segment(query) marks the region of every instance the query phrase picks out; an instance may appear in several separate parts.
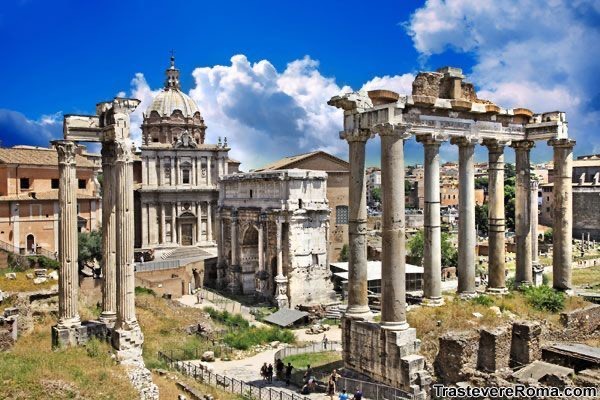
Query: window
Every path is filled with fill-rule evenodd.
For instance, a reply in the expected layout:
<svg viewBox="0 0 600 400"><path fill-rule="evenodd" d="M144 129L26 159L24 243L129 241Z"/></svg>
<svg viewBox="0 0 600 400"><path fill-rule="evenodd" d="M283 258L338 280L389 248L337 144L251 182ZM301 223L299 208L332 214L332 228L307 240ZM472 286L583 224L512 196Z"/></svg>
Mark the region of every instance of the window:
<svg viewBox="0 0 600 400"><path fill-rule="evenodd" d="M182 172L182 178L183 184L190 184L190 170L188 169L183 169Z"/></svg>
<svg viewBox="0 0 600 400"><path fill-rule="evenodd" d="M20 189L29 189L30 187L30 182L29 178L20 178Z"/></svg>
<svg viewBox="0 0 600 400"><path fill-rule="evenodd" d="M253 191L251 188L249 192L249 197L252 198L253 198Z"/></svg>
<svg viewBox="0 0 600 400"><path fill-rule="evenodd" d="M166 164L164 168L164 173L165 181L170 183L171 177L171 168L170 164Z"/></svg>
<svg viewBox="0 0 600 400"><path fill-rule="evenodd" d="M78 179L78 188L81 189L86 189L86 187L87 181L84 179Z"/></svg>
<svg viewBox="0 0 600 400"><path fill-rule="evenodd" d="M51 179L51 188L54 189L59 189L59 179Z"/></svg>
<svg viewBox="0 0 600 400"><path fill-rule="evenodd" d="M348 211L348 206L336 206L336 224L348 224L348 218L349 220Z"/></svg>

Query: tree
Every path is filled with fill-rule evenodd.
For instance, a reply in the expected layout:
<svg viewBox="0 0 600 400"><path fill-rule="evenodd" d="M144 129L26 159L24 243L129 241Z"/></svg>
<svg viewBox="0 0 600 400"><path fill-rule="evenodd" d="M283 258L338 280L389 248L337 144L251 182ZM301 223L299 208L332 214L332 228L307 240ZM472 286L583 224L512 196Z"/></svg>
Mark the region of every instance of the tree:
<svg viewBox="0 0 600 400"><path fill-rule="evenodd" d="M405 180L405 196L408 196L411 192L413 188L413 182L412 184L409 180Z"/></svg>
<svg viewBox="0 0 600 400"><path fill-rule="evenodd" d="M514 232L515 226L515 176L505 179L504 190L504 199L506 222L505 220L507 230L513 230Z"/></svg>
<svg viewBox="0 0 600 400"><path fill-rule="evenodd" d="M544 243L552 243L553 241L553 233L552 229L548 229L544 232L543 237Z"/></svg>
<svg viewBox="0 0 600 400"><path fill-rule="evenodd" d="M92 261L95 257L99 262L102 258L102 235L100 230L95 230L90 232L80 232L78 236L78 243L79 251L78 253L79 263L82 264L88 261Z"/></svg>
<svg viewBox="0 0 600 400"><path fill-rule="evenodd" d="M373 200L373 201L381 203L381 189L380 187L376 187L371 190L371 196Z"/></svg>
<svg viewBox="0 0 600 400"><path fill-rule="evenodd" d="M488 177L479 177L475 179L475 189L482 189L487 190L488 186Z"/></svg>
<svg viewBox="0 0 600 400"><path fill-rule="evenodd" d="M407 258L410 263L421 265L423 261L424 251L424 230L420 230L411 237L408 243L408 254ZM450 240L450 235L446 232L441 233L441 244L442 266L449 267L457 266L458 257L458 253L455 247Z"/></svg>
<svg viewBox="0 0 600 400"><path fill-rule="evenodd" d="M338 259L339 262L348 262L349 257L348 250L348 245L346 244L344 244L340 252Z"/></svg>
<svg viewBox="0 0 600 400"><path fill-rule="evenodd" d="M479 231L485 235L487 235L488 231L488 207L487 203L482 205L475 205L475 222L477 227Z"/></svg>

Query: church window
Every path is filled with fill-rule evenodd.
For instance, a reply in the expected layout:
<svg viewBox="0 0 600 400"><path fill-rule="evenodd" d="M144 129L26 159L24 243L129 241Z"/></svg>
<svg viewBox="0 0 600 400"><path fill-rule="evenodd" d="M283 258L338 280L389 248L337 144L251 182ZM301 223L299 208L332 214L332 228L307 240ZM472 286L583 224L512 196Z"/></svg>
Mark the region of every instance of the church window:
<svg viewBox="0 0 600 400"><path fill-rule="evenodd" d="M182 176L183 184L190 184L190 170L188 169L183 169L182 172Z"/></svg>
<svg viewBox="0 0 600 400"><path fill-rule="evenodd" d="M336 224L348 224L348 218L349 220L348 211L348 206L336 206Z"/></svg>

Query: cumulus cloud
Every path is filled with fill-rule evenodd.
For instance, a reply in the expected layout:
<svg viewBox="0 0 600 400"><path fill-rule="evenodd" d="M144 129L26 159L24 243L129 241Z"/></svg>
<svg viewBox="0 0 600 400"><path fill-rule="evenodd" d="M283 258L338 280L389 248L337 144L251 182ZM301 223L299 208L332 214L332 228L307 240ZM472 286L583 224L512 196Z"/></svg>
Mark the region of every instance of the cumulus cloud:
<svg viewBox="0 0 600 400"><path fill-rule="evenodd" d="M62 113L58 112L50 115L44 115L38 120L31 120L21 113L16 111L5 109L0 109L0 137L2 140L2 146L9 147L16 145L25 144L37 146L48 147L50 140L62 138Z"/></svg>
<svg viewBox="0 0 600 400"><path fill-rule="evenodd" d="M478 86L480 97L487 98L507 107L527 107L539 112L560 109L568 113L572 135L578 140L578 148L590 148L594 143L593 136L598 128L598 122L586 118L600 109L600 5L600 1L551 0L543 4L533 0L508 0L500 2L481 0L428 0L424 6L415 11L406 25L408 32L412 37L415 48L425 57L444 53L449 50L471 54L476 59L469 78Z"/></svg>

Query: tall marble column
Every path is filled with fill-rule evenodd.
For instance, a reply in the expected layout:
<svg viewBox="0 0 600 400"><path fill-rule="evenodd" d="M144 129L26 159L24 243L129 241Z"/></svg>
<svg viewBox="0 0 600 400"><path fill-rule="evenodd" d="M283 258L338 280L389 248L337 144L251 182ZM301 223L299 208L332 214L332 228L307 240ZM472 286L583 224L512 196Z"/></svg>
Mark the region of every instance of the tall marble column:
<svg viewBox="0 0 600 400"><path fill-rule="evenodd" d="M177 236L177 206L175 202L172 203L171 224L171 241L174 245L178 243Z"/></svg>
<svg viewBox="0 0 600 400"><path fill-rule="evenodd" d="M440 172L439 149L442 141L432 135L424 135L416 137L424 146L424 257L423 261L424 271L424 279L423 304L434 306L443 304L443 299L441 293L441 271L442 267L441 244L440 188Z"/></svg>
<svg viewBox="0 0 600 400"><path fill-rule="evenodd" d="M207 241L209 242L213 242L212 225L212 209L211 202L207 200L207 224L206 231Z"/></svg>
<svg viewBox="0 0 600 400"><path fill-rule="evenodd" d="M532 178L530 185L531 193L530 198L531 202L530 209L531 218L532 256L532 263L533 267L539 267L540 263L539 261L538 236L538 197L539 183L536 178Z"/></svg>
<svg viewBox="0 0 600 400"><path fill-rule="evenodd" d="M530 213L531 201L531 194L530 183L531 179L530 170L530 149L534 147L534 141L523 140L514 142L510 145L515 149L516 163L516 182L515 205L515 225L516 247L516 266L515 285L517 288L521 286L529 286L533 284L532 273L532 256L531 217Z"/></svg>
<svg viewBox="0 0 600 400"><path fill-rule="evenodd" d="M229 283L229 290L234 293L240 293L242 288L241 279L241 268L239 264L239 239L238 214L237 210L231 210L231 261L230 265L231 275L231 279Z"/></svg>
<svg viewBox="0 0 600 400"><path fill-rule="evenodd" d="M383 212L382 218L381 293L381 326L386 329L403 330L409 327L406 318L406 257L405 234L404 159L404 139L409 137L404 127L395 127L389 123L375 127L381 138L381 180Z"/></svg>
<svg viewBox="0 0 600 400"><path fill-rule="evenodd" d="M166 242L166 212L165 207L166 209L166 204L164 203L160 203L160 244L165 244Z"/></svg>
<svg viewBox="0 0 600 400"><path fill-rule="evenodd" d="M149 228L148 224L149 218L148 219L149 213L149 208L148 203L144 202L141 202L141 211L142 243L142 247L144 247L148 246L149 242ZM113 173L114 175L114 170Z"/></svg>
<svg viewBox="0 0 600 400"><path fill-rule="evenodd" d="M106 142L102 144L102 166L103 178L102 215L102 248L103 252L102 269L103 278L102 295L102 311L99 319L108 325L113 326L116 319L116 238L115 203L115 179L113 166L115 162L115 154L114 143Z"/></svg>
<svg viewBox="0 0 600 400"><path fill-rule="evenodd" d="M59 246L58 253L60 265L59 284L59 308L57 329L63 329L74 328L80 326L80 317L78 311L78 297L79 283L77 215L77 183L75 157L76 153L76 145L73 141L57 140L52 142L58 153L59 175L59 200L60 210L59 233Z"/></svg>
<svg viewBox="0 0 600 400"><path fill-rule="evenodd" d="M206 158L207 162L206 167L206 173L207 185L210 186L212 185L211 178L212 180L211 173L212 173L211 166L211 158L213 158L209 156L207 157Z"/></svg>
<svg viewBox="0 0 600 400"><path fill-rule="evenodd" d="M263 280L262 280L264 268L264 224L262 215L263 214L259 215L258 230L258 270L255 278L257 295L262 295L262 291L263 289L262 284Z"/></svg>
<svg viewBox="0 0 600 400"><path fill-rule="evenodd" d="M221 289L224 285L225 278L224 273L225 260L224 239L224 223L222 215L222 208L218 207L216 215L217 221L217 236L218 234L217 249L218 253L217 254L218 258L217 263L217 287Z"/></svg>
<svg viewBox="0 0 600 400"><path fill-rule="evenodd" d="M196 214L197 218L196 229L196 242L199 242L198 243L202 241L202 203L200 202L196 202Z"/></svg>
<svg viewBox="0 0 600 400"><path fill-rule="evenodd" d="M287 294L287 284L288 280L286 276L284 276L283 269L283 249L282 245L283 235L283 221L282 217L277 217L276 224L277 227L276 238L277 266L277 275L274 280L276 285L276 294L275 299L279 308L287 308L289 305Z"/></svg>
<svg viewBox="0 0 600 400"><path fill-rule="evenodd" d="M554 181L553 195L554 199L553 222L553 288L565 291L572 289L572 227L573 223L572 196L572 178L573 148L576 141L569 139L553 139L547 143L553 147L554 153L553 161L554 161Z"/></svg>
<svg viewBox="0 0 600 400"><path fill-rule="evenodd" d="M367 280L367 243L366 239L367 221L366 189L365 180L365 152L366 142L372 134L369 130L355 130L350 133L344 131L344 137L349 143L350 181L349 192L349 262L348 295L348 305L345 315L349 317L364 318L371 315L368 303Z"/></svg>
<svg viewBox="0 0 600 400"><path fill-rule="evenodd" d="M505 283L505 217L504 194L504 144L494 139L486 139L483 143L488 149L488 250L488 271L489 277L487 291L492 294L503 294L508 292Z"/></svg>
<svg viewBox="0 0 600 400"><path fill-rule="evenodd" d="M476 229L475 222L475 203L474 180L474 152L476 141L470 139L465 137L454 137L450 142L459 146L459 212L458 235L458 294L463 297L470 297L476 295L475 268Z"/></svg>

